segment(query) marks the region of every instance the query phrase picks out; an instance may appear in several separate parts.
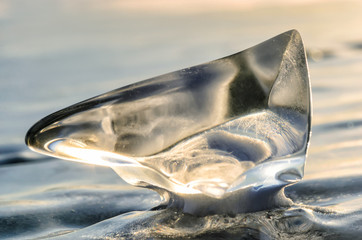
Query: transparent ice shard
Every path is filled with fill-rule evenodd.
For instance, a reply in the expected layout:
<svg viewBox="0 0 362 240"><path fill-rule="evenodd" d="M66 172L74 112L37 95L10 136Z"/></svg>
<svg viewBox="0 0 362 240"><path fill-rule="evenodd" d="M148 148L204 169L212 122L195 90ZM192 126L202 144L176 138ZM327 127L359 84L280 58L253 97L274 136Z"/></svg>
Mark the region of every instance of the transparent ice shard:
<svg viewBox="0 0 362 240"><path fill-rule="evenodd" d="M202 214L224 212L241 212L258 210L278 205L280 191L284 186L302 179L305 160L310 134L311 110L311 97L308 70L302 39L297 31L293 30L284 33L251 48L227 57L185 69L163 75L109 92L76 104L52 114L36 123L27 133L26 142L32 150L59 158L112 167L124 180L131 184L154 189L171 198L168 205L182 208L187 212Z"/></svg>

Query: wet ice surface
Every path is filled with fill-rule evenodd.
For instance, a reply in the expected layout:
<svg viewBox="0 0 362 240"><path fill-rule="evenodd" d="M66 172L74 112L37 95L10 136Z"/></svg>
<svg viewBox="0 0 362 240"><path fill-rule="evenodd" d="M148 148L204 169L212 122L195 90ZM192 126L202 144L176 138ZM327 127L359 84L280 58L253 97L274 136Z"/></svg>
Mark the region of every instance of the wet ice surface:
<svg viewBox="0 0 362 240"><path fill-rule="evenodd" d="M158 205L161 201L157 194L147 190L134 188L127 185L110 169L77 164L56 160L49 161L22 165L23 166L10 165L2 167L0 180L10 182L3 190L0 212L2 238L30 238L58 236L58 239L102 239L107 238L114 239L122 238L150 239L177 239L181 238L202 239L243 239L258 238L267 239L284 238L303 239L307 238L320 239L327 239L354 238L361 234L362 217L360 199L362 178L361 176L305 180L286 189L286 195L296 203L291 207L251 213L238 214L230 216L221 214L203 217L192 216L173 209L148 210ZM46 168L47 172L39 172L39 167ZM17 179L20 171L24 181ZM43 179L48 180L45 184Z"/></svg>
<svg viewBox="0 0 362 240"><path fill-rule="evenodd" d="M93 62L80 66L93 72L79 71L79 66L73 69L75 59L95 60L79 53L62 53L63 61L50 58L56 51L39 54L40 49L55 49L57 45L37 45L34 41L40 30L32 28L33 38L17 37L25 32L17 26L17 31L6 31L5 40L20 48L12 48L8 43L7 55L2 51L2 61L7 67L1 68L1 74L12 81L0 81L1 87L10 96L1 95L2 103L13 104L11 108L0 108L2 120L0 158L0 218L1 238L26 239L56 236L60 239L89 238L129 238L132 234L141 238L178 239L182 236L197 239L281 238L358 239L361 233L362 218L361 179L361 135L362 131L361 116L362 107L360 94L362 87L360 79L361 73L361 51L349 44L361 41L360 29L347 29L360 20L360 5L343 3L339 4L307 7L290 12L294 20L292 26L275 27L284 17L276 17L269 11L249 11L250 15L257 16L259 22L264 22L260 12L270 24L270 30L267 35L262 35L265 30L252 21L247 22L258 31L250 31L239 24L245 14L235 13L241 34L232 46L245 39L245 31L256 38L228 52L235 52L287 29L296 28L301 31L308 47L314 55L310 62L313 90L314 115L312 128L313 134L303 181L286 189L286 193L296 204L291 208L284 208L232 216L212 216L199 218L163 209L148 211L159 203L158 194L126 186L112 170L105 168L78 164L47 158L32 154L16 144L23 140L24 133L32 123L47 114L75 102L119 86L119 80L124 72L116 70L106 75L104 84L99 87L99 69L109 64ZM226 55L221 51L208 55L212 48L203 41L200 45L189 51L189 55L181 57L185 67L191 64L187 57L193 56L194 64ZM164 62L159 58L160 65L167 65L170 69L158 69L153 65L142 76L134 74L133 80L138 80L172 70L182 68L171 58L176 55L169 53ZM21 94L11 94L10 86L16 86L21 79L35 90ZM64 82L58 85L47 83L52 77L75 83L69 90ZM213 33L220 25L195 22L201 25L212 27ZM321 14L304 17L312 9ZM78 94L63 94L77 87ZM87 89L76 86L84 86L83 78L87 79ZM35 81L39 76L43 76L41 85ZM78 45L73 42L67 47L75 49ZM58 91L50 93L49 89L52 85ZM58 72L53 64L63 66ZM32 108L24 103L34 101ZM201 45L209 50L201 53ZM45 92L37 91L44 84ZM134 57L127 66L139 59ZM89 46L83 48L94 54ZM35 69L43 69L38 76ZM69 19L74 20L73 14L68 14ZM234 26L230 32L225 32L236 34ZM206 16L196 16L192 21ZM24 46L23 40L32 44ZM333 30L343 31L335 35ZM162 40L153 35L156 42ZM12 118L4 118L8 112ZM198 41L193 34L192 42ZM51 96L52 100L41 102ZM160 54L151 54L153 59ZM119 45L119 41L115 41L114 47ZM71 74L77 71L81 76ZM64 68L65 61L70 64ZM48 24L56 25L56 21ZM229 14L229 19L235 15ZM311 19L310 25L306 19ZM144 63L143 68L149 64ZM206 57L201 59L196 56Z"/></svg>

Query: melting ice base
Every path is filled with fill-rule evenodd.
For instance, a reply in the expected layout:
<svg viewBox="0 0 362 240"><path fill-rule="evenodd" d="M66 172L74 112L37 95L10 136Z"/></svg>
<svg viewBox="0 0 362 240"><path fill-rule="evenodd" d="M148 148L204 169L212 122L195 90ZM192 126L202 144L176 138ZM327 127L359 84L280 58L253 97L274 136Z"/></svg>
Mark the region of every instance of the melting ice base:
<svg viewBox="0 0 362 240"><path fill-rule="evenodd" d="M180 208L187 212L202 215L217 213L229 213L255 211L283 205L288 203L280 190L285 186L302 178L306 152L310 133L310 90L308 73L304 49L301 38L296 31L289 31L240 53L204 64L164 75L100 95L57 112L41 120L30 129L26 138L27 144L34 150L53 156L70 160L110 166L128 183L154 189L169 199L167 205Z"/></svg>

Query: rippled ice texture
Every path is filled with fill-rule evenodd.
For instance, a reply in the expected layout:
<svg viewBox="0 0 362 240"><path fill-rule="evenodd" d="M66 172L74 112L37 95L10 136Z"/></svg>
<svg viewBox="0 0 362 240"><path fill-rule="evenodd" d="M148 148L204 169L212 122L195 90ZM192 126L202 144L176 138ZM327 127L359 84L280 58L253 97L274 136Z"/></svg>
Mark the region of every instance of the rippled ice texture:
<svg viewBox="0 0 362 240"><path fill-rule="evenodd" d="M23 1L2 1L0 9L2 32L0 58L2 62L0 87L2 91L0 105L0 232L3 239L28 239L48 236L57 236L61 239L88 238L125 238L135 235L141 238L171 238L178 239L185 236L195 239L245 238L356 239L361 235L361 184L361 110L361 55L360 50L361 30L355 27L357 22L362 22L360 2L318 2L295 5L258 6L252 7L200 5L172 6L164 4L167 8L151 7L144 2L136 7L130 3L109 6L99 1L75 2ZM91 96L143 79L237 52L278 33L295 27L302 33L308 53L313 86L314 115L312 129L313 133L303 181L286 188L285 194L294 201L295 206L232 216L219 215L204 217L194 217L167 210L143 211L161 203L157 194L129 187L110 169L61 161L33 154L19 146L27 129L38 119L56 110Z"/></svg>

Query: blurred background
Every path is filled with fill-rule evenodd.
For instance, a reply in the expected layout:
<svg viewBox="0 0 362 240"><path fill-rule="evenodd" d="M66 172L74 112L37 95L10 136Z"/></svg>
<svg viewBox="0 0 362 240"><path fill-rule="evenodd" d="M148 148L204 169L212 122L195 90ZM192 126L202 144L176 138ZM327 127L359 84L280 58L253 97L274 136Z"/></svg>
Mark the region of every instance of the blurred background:
<svg viewBox="0 0 362 240"><path fill-rule="evenodd" d="M142 0L138 1L124 0L115 1L107 0L51 0L0 0L0 7L0 146L23 145L24 135L31 125L44 116L69 105L119 87L165 73L216 59L242 50L290 29L296 29L301 33L309 54L312 84L315 89L322 83L329 87L338 85L338 89L344 89L346 78L361 76L362 30L362 1L356 1L240 1L228 0L224 1L188 0L175 1L159 0ZM362 89L353 88L346 95L323 99L325 105L336 101L345 102ZM314 123L328 121L329 117L315 114ZM348 69L340 67L352 61L355 66ZM317 111L320 103L316 96L315 105Z"/></svg>

